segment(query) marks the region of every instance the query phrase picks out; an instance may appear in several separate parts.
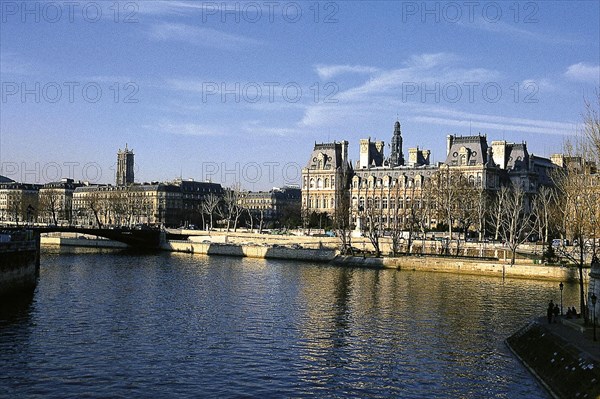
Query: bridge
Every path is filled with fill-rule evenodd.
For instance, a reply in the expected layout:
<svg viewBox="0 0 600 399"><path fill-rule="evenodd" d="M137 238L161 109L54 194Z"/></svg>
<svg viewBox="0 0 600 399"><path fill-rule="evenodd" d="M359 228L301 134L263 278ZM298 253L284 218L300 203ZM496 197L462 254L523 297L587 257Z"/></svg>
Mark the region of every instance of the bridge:
<svg viewBox="0 0 600 399"><path fill-rule="evenodd" d="M44 233L62 232L67 233L76 233L97 236L124 243L132 247L142 249L158 249L160 245L161 230L152 228L142 229L120 228L91 228L71 226L2 226L0 229L7 231L13 231L27 229L39 234Z"/></svg>

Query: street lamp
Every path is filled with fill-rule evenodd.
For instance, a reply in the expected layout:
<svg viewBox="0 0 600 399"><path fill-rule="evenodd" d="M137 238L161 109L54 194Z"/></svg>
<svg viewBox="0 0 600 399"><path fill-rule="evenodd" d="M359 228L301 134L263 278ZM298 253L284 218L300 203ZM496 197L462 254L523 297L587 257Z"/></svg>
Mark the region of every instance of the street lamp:
<svg viewBox="0 0 600 399"><path fill-rule="evenodd" d="M593 308L593 340L595 341L597 340L596 333L596 317L595 306L597 298L594 292L591 297L592 304Z"/></svg>
<svg viewBox="0 0 600 399"><path fill-rule="evenodd" d="M562 281L559 285L561 301L561 308L560 306L561 312L561 317L563 314L563 291L564 285Z"/></svg>

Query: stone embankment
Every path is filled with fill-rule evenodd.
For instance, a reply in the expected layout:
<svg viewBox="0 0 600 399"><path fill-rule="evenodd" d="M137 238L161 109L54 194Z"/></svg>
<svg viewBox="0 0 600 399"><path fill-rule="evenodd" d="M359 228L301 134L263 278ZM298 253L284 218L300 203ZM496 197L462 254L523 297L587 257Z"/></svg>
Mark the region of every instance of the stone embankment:
<svg viewBox="0 0 600 399"><path fill-rule="evenodd" d="M536 279L558 281L574 281L578 279L578 272L576 268L543 265L525 264L519 264L511 265L498 260L484 260L476 258L465 258L441 256L408 256L375 258L371 257L349 256L338 256L331 262L334 264L360 267L381 268L389 268L401 270L454 273L463 274L494 276L508 278ZM588 279L589 272L584 270L584 280Z"/></svg>
<svg viewBox="0 0 600 399"><path fill-rule="evenodd" d="M325 237L263 234L244 232L234 232L182 230L174 230L169 233L189 238L185 240L174 239L162 240L161 249L169 251L213 255L260 258L285 259L303 261L330 262L337 265L346 266L452 273L493 276L508 278L539 279L557 281L573 281L578 279L578 272L576 267L555 266L535 264L535 260L522 258L517 260L516 264L511 266L503 249L487 247L486 254L490 257L465 256L461 257L432 255L416 255L378 258L358 256L337 256L338 239L334 237ZM76 235L69 236L61 235L42 237L42 244L110 248L125 248L125 244L105 239L81 238ZM364 243L355 239L353 245L362 248ZM589 271L584 269L584 280L589 280ZM478 252L473 248L465 247L465 251Z"/></svg>
<svg viewBox="0 0 600 399"><path fill-rule="evenodd" d="M578 279L578 273L577 268L571 267L556 266L529 264L518 263L513 265L509 263L496 260L483 260L475 258L464 258L429 256L407 256L391 258L392 257L383 258L383 267L396 268L402 270L413 270L470 274L516 278L539 279L557 281L573 281ZM588 278L589 272L584 270L584 279Z"/></svg>
<svg viewBox="0 0 600 399"><path fill-rule="evenodd" d="M550 393L555 398L563 399L580 398L600 398L600 364L598 342L593 342L591 328L584 328L583 332L558 323L549 324L543 319L537 319L519 330L505 341L513 353Z"/></svg>
<svg viewBox="0 0 600 399"><path fill-rule="evenodd" d="M0 242L0 281L0 296L9 296L15 294L20 294L29 291L33 291L37 283L37 279L39 275L39 236L34 236L27 239L16 241Z"/></svg>
<svg viewBox="0 0 600 399"><path fill-rule="evenodd" d="M88 237L81 235L76 236L72 235L68 236L64 236L59 233L58 235L43 235L41 238L41 245L58 246L88 247L95 248L114 248L118 249L127 248L128 245L120 242L107 239L90 236Z"/></svg>
<svg viewBox="0 0 600 399"><path fill-rule="evenodd" d="M162 249L171 251L210 255L230 256L273 259L281 259L320 262L328 262L335 258L336 251L332 249L327 249L295 248L276 245L237 244L223 243L215 243L211 242L201 243L189 241L182 241L170 240L162 244Z"/></svg>

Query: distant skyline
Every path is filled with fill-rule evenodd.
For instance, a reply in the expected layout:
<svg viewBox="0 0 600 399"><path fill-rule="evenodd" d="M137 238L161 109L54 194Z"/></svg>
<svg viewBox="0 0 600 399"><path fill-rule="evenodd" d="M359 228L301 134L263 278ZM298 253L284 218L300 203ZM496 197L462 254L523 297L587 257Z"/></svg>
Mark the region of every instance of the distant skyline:
<svg viewBox="0 0 600 399"><path fill-rule="evenodd" d="M600 85L600 6L597 1L489 2L412 2L386 1L274 2L170 1L68 2L4 1L0 3L0 174L18 181L42 183L64 177L114 184L118 149L127 145L135 152L136 182L182 178L209 179L229 187L238 180L244 189L259 190L297 183L315 142L348 140L350 159L358 160L358 139L370 137L390 143L395 119L401 120L405 157L410 146L431 149L433 163L445 160L446 135L486 134L489 140L526 141L530 152L545 157L562 150L563 141L579 130L585 99L593 100Z"/></svg>

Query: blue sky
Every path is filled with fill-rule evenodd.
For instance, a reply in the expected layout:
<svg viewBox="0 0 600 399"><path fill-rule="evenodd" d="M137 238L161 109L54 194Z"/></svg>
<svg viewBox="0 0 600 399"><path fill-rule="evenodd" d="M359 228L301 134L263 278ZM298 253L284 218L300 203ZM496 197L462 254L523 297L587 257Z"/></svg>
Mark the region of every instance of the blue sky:
<svg viewBox="0 0 600 399"><path fill-rule="evenodd" d="M351 159L358 159L358 139L368 137L389 143L396 118L401 121L405 147L431 148L434 162L444 160L446 135L487 134L489 140L527 141L530 152L544 156L561 151L563 141L578 131L585 100L593 98L600 85L600 7L598 1L484 2L289 2L131 1L25 2L1 1L0 6L0 79L2 86L0 105L0 173L19 181L44 182L61 176L106 183L114 182L115 152L127 143L136 153L136 181L169 180L177 177L207 179L229 186L238 180L245 188L257 190L297 182L315 141L349 140Z"/></svg>

